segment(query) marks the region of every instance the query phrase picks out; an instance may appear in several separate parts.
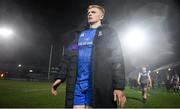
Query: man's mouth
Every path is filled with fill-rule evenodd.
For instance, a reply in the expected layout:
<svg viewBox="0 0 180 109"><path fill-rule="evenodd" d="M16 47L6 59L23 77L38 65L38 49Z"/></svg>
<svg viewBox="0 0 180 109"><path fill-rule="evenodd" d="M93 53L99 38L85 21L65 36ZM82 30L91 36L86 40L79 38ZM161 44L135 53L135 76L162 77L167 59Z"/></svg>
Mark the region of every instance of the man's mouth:
<svg viewBox="0 0 180 109"><path fill-rule="evenodd" d="M92 17L87 18L90 19L92 19Z"/></svg>

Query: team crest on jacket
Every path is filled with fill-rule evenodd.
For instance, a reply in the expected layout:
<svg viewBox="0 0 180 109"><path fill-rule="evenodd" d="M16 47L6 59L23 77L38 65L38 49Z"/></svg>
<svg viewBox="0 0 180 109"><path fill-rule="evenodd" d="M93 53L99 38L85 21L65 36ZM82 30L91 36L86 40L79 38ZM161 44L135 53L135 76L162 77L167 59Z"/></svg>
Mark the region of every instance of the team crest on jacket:
<svg viewBox="0 0 180 109"><path fill-rule="evenodd" d="M84 37L86 35L83 33L81 33L80 37Z"/></svg>
<svg viewBox="0 0 180 109"><path fill-rule="evenodd" d="M103 35L101 30L100 32L99 30L98 36L102 36Z"/></svg>

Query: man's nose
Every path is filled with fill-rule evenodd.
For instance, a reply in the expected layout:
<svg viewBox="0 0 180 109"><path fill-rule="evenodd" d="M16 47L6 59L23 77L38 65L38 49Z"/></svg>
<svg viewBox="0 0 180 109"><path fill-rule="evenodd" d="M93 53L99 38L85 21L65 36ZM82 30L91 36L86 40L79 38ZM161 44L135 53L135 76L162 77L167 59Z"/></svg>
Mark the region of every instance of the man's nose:
<svg viewBox="0 0 180 109"><path fill-rule="evenodd" d="M88 16L92 16L91 12L90 14L89 12Z"/></svg>

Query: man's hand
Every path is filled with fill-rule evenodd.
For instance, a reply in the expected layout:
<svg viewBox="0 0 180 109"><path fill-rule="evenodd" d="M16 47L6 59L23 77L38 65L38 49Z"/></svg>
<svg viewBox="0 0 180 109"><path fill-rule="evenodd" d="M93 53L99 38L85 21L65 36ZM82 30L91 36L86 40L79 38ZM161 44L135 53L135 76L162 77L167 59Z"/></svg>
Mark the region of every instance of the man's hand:
<svg viewBox="0 0 180 109"><path fill-rule="evenodd" d="M57 80L53 83L53 84L51 88L51 94L54 96L58 95L57 94L57 87L61 84L61 80L59 79Z"/></svg>
<svg viewBox="0 0 180 109"><path fill-rule="evenodd" d="M54 96L58 95L57 94L57 90L55 90L52 86L51 90L51 94Z"/></svg>
<svg viewBox="0 0 180 109"><path fill-rule="evenodd" d="M126 100L126 96L125 98L124 94L122 90L114 90L113 94L114 96L114 101L117 101L117 105L121 107L124 107Z"/></svg>

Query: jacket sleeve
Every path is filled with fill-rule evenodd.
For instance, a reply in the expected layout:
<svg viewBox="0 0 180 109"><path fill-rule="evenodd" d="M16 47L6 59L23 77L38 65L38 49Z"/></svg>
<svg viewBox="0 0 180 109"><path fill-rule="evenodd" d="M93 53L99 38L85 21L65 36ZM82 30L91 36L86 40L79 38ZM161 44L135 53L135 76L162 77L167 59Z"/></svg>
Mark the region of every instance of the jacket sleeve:
<svg viewBox="0 0 180 109"><path fill-rule="evenodd" d="M112 81L113 89L115 89L124 90L125 86L125 72L124 61L122 51L121 44L117 34L114 30L111 33L111 37L110 41L111 51L112 55L111 53L112 69Z"/></svg>
<svg viewBox="0 0 180 109"><path fill-rule="evenodd" d="M55 80L60 79L63 83L66 79L67 70L69 62L69 57L67 52L66 51L63 57L62 55L60 62L58 66L58 71L54 79Z"/></svg>

